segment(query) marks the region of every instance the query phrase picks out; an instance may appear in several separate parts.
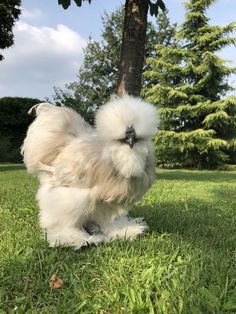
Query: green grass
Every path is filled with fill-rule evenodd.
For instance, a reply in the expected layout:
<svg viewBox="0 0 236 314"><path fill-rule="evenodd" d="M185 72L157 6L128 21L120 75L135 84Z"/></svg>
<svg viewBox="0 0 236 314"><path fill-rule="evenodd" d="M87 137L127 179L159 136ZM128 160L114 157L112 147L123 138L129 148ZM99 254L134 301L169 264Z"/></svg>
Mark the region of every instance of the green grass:
<svg viewBox="0 0 236 314"><path fill-rule="evenodd" d="M0 170L0 313L92 313L165 313L169 314L180 313L220 313L236 313L236 172L224 172L168 170L157 170L156 183L144 199L133 207L131 214L135 216L144 216L150 228L148 233L132 242L116 241L110 244L88 247L76 252L68 248L49 248L39 229L37 220L38 210L35 200L35 194L38 184L36 179L27 174L21 165L1 165ZM49 279L54 272L64 281L63 289L49 289Z"/></svg>

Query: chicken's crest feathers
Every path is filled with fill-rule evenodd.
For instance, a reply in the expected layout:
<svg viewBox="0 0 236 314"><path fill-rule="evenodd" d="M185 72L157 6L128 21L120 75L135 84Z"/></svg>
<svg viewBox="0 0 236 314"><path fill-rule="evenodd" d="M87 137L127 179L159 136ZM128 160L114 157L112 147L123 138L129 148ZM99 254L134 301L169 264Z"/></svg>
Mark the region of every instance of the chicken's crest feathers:
<svg viewBox="0 0 236 314"><path fill-rule="evenodd" d="M115 168L122 176L128 179L135 177L142 177L146 167L149 156L153 155L152 149L151 138L157 130L157 113L155 107L137 98L127 95L120 97L112 98L110 102L101 107L97 113L96 118L96 127L98 136L102 139ZM131 129L135 139L135 141L132 148L126 143L127 133Z"/></svg>
<svg viewBox="0 0 236 314"><path fill-rule="evenodd" d="M96 116L96 126L98 134L103 138L107 140L121 139L124 135L127 127L133 126L136 132L137 136L144 138L151 138L155 132L158 124L157 113L155 107L152 105L132 96L126 95L122 97L112 97L111 101L101 107Z"/></svg>

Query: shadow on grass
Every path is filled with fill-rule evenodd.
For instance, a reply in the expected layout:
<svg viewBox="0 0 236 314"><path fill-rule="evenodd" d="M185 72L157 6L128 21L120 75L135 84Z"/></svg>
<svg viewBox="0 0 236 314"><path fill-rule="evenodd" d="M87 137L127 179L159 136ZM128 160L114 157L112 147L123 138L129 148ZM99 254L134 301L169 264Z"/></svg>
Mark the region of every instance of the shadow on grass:
<svg viewBox="0 0 236 314"><path fill-rule="evenodd" d="M211 200L207 201L200 198L191 198L185 203L177 201L175 202L171 202L163 200L160 202L157 201L150 206L135 206L131 215L144 217L151 231L160 234L166 233L173 234L177 234L185 241L192 243L196 247L203 249L212 248L231 251L235 250L236 236L236 226L234 222L236 221L236 213L235 209L236 203L236 193L234 188L229 187L225 192L220 189L212 189L211 192L215 196L213 201ZM225 199L228 199L226 204Z"/></svg>
<svg viewBox="0 0 236 314"><path fill-rule="evenodd" d="M236 181L236 172L234 171L230 172L220 171L200 171L194 170L196 171L186 170L165 170L157 169L156 174L156 179L159 180L174 180L195 181L209 181L213 182L222 181Z"/></svg>
<svg viewBox="0 0 236 314"><path fill-rule="evenodd" d="M25 170L25 166L22 164L11 164L13 165L8 164L4 165L5 164L1 164L0 167L0 172L11 171L21 170Z"/></svg>

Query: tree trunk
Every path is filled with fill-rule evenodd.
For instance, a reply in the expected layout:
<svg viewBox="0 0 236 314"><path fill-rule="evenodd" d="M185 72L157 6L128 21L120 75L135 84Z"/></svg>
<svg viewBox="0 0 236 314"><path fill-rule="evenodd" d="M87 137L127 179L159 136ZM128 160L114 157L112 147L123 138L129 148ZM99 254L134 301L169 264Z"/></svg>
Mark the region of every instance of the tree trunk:
<svg viewBox="0 0 236 314"><path fill-rule="evenodd" d="M142 73L144 58L145 46L147 23L148 4L148 0L126 0L125 9L125 15L123 33L121 52L121 56L119 68L117 94L121 97L125 92L131 95L139 96L141 89L142 77Z"/></svg>

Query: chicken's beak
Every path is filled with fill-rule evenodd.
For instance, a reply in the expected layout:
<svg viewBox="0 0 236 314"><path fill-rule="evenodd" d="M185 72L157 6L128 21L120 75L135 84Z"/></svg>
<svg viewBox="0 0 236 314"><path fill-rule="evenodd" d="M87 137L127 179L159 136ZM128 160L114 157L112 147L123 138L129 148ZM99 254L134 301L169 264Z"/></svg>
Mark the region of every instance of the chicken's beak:
<svg viewBox="0 0 236 314"><path fill-rule="evenodd" d="M126 139L126 143L131 147L129 148L133 148L135 141L135 137L136 139L135 135L130 134Z"/></svg>
<svg viewBox="0 0 236 314"><path fill-rule="evenodd" d="M125 141L130 147L131 148L133 148L134 144L136 140L136 133L133 127L128 127L130 128L127 128L126 132Z"/></svg>

